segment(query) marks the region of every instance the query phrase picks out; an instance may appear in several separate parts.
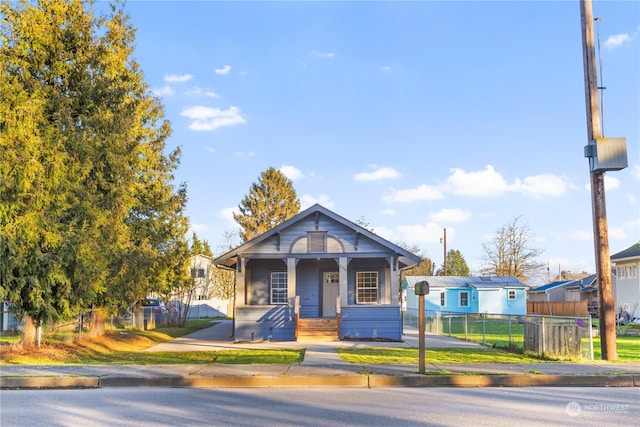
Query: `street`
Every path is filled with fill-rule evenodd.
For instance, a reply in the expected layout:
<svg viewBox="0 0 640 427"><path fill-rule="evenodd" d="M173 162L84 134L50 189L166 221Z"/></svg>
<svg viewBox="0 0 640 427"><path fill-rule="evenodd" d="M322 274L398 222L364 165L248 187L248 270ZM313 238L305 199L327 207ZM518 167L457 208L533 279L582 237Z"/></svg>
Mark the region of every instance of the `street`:
<svg viewBox="0 0 640 427"><path fill-rule="evenodd" d="M635 425L640 417L640 388L634 388L418 388L379 388L375 389L333 388L292 388L202 389L180 388L143 388L137 387L76 390L4 390L0 392L0 423L3 427L72 426L272 426L458 426L462 425L489 426L572 426Z"/></svg>

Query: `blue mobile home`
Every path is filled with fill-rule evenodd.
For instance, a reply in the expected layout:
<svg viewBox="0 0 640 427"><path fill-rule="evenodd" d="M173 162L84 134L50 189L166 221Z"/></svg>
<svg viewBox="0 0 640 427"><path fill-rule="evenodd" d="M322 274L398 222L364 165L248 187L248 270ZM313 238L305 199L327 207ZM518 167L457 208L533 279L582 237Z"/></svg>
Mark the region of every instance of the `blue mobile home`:
<svg viewBox="0 0 640 427"><path fill-rule="evenodd" d="M480 313L514 315L526 315L526 302L528 285L524 284L512 276L477 277L455 276L406 276L403 281L403 295L406 311L417 312L418 306L418 298L414 293L415 284L421 281L427 281L430 286L430 292L425 298L425 308L429 313L434 311L458 313Z"/></svg>
<svg viewBox="0 0 640 427"><path fill-rule="evenodd" d="M360 339L383 338L400 340L402 336L402 319L399 300L400 272L419 263L420 257L317 204L277 226L214 260L216 266L235 270L234 338L238 341L251 340L296 340L324 335L338 339Z"/></svg>

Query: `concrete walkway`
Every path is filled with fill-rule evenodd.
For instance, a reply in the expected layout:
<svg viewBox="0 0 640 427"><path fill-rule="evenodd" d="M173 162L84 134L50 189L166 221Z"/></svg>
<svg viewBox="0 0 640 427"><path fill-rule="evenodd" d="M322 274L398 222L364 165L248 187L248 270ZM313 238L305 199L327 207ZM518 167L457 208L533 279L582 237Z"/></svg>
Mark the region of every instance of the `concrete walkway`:
<svg viewBox="0 0 640 427"><path fill-rule="evenodd" d="M370 365L352 364L341 360L335 349L342 347L418 347L418 331L414 328L406 328L402 342L341 341L337 342L235 342L231 336L232 321L218 321L212 326L183 337L151 347L145 351L177 352L192 351L221 351L237 349L305 349L305 356L301 363L278 365L233 365L211 364L189 365L53 365L42 366L22 365L0 365L0 389L49 388L87 388L119 386L217 387L396 387L400 386L419 387L451 386L464 387L497 386L640 386L640 363L581 362L554 362L511 364L494 363L480 364L444 364L427 360L425 370L430 375L418 374L418 365ZM481 348L481 345L445 336L428 334L425 340L426 348L467 347Z"/></svg>

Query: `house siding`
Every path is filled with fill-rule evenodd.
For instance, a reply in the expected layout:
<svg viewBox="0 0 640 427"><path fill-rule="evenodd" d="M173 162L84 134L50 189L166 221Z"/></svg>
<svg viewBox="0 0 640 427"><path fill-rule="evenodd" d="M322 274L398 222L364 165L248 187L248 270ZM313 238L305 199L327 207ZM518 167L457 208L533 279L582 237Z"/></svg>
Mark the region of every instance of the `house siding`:
<svg viewBox="0 0 640 427"><path fill-rule="evenodd" d="M278 341L288 341L295 340L295 325L294 312L293 308L288 305L271 305L269 306L250 306L238 307L236 311L234 340L239 341L265 341L269 340Z"/></svg>
<svg viewBox="0 0 640 427"><path fill-rule="evenodd" d="M399 306L363 306L354 306L342 307L340 330L341 339L374 338L398 340L402 340L402 318Z"/></svg>

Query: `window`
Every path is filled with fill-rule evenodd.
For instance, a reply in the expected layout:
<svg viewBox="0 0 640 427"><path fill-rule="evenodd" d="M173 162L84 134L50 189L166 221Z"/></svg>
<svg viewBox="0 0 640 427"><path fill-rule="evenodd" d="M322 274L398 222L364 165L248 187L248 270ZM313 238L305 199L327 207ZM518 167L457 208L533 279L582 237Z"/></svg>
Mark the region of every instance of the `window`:
<svg viewBox="0 0 640 427"><path fill-rule="evenodd" d="M204 278L205 276L205 270L201 268L192 268L191 271L191 276L194 278Z"/></svg>
<svg viewBox="0 0 640 427"><path fill-rule="evenodd" d="M326 244L325 246L326 238L326 232L308 232L308 252L313 253L322 253L326 252Z"/></svg>
<svg viewBox="0 0 640 427"><path fill-rule="evenodd" d="M377 303L378 299L378 272L356 272L356 303Z"/></svg>
<svg viewBox="0 0 640 427"><path fill-rule="evenodd" d="M516 291L511 289L509 289L508 292L508 299L511 300L516 300Z"/></svg>
<svg viewBox="0 0 640 427"><path fill-rule="evenodd" d="M446 307L446 294L445 292L441 292L440 295L440 306L444 307L445 305Z"/></svg>
<svg viewBox="0 0 640 427"><path fill-rule="evenodd" d="M462 307L469 307L469 292L467 291L461 291L459 294L459 306Z"/></svg>
<svg viewBox="0 0 640 427"><path fill-rule="evenodd" d="M287 272L271 272L271 304L286 304L288 301L287 276Z"/></svg>

